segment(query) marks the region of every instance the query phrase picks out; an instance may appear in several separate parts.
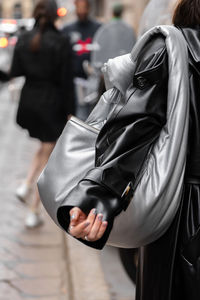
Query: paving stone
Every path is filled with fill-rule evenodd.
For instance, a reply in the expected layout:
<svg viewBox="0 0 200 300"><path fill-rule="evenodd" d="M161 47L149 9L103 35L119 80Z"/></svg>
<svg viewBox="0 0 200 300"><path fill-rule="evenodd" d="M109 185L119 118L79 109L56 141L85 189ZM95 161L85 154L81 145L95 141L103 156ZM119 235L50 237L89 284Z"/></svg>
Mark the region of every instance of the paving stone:
<svg viewBox="0 0 200 300"><path fill-rule="evenodd" d="M11 270L4 264L0 263L0 281L7 281L16 279L17 277L16 273L12 270Z"/></svg>
<svg viewBox="0 0 200 300"><path fill-rule="evenodd" d="M61 277L66 270L66 263L64 259L63 260L51 262L45 262L35 263L37 262L31 263L20 263L13 267L13 269L20 277L29 278L50 278Z"/></svg>
<svg viewBox="0 0 200 300"><path fill-rule="evenodd" d="M25 280L14 280L12 281L12 285L17 289L15 290L19 290L22 295L26 296L45 297L58 296L61 294L62 290L62 280L59 278L47 279L39 278L41 279Z"/></svg>
<svg viewBox="0 0 200 300"><path fill-rule="evenodd" d="M45 232L41 231L30 231L30 233L23 233L19 236L17 238L18 243L21 245L28 247L40 247L44 246L49 247L53 246L54 247L61 247L62 243L62 239L61 234L54 234Z"/></svg>
<svg viewBox="0 0 200 300"><path fill-rule="evenodd" d="M73 288L73 292L74 300L84 299L91 300L110 300L109 292L108 291L108 287L105 281L103 272L102 271L100 263L99 251L86 247L71 237L67 237L67 242L68 254L70 258L70 269L71 267L72 280L74 284Z"/></svg>
<svg viewBox="0 0 200 300"><path fill-rule="evenodd" d="M40 296L36 297L26 296L26 300L66 300L66 295L58 295L60 296L47 297L49 298L43 297L38 297ZM25 298L21 299L23 300Z"/></svg>
<svg viewBox="0 0 200 300"><path fill-rule="evenodd" d="M9 251L8 250L4 248L0 248L0 262L4 262L4 263L6 262L13 261L17 260L17 256L13 253L9 253L11 252Z"/></svg>
<svg viewBox="0 0 200 300"><path fill-rule="evenodd" d="M17 103L9 102L6 90L0 90L0 134L1 138L0 157L0 197L1 201L0 220L0 300L22 300L26 299L59 300L68 300L66 276L66 257L63 251L63 233L53 223L43 209L45 224L39 228L32 230L25 229L24 222L27 211L27 207L20 202L15 196L15 190L25 177L34 152L38 146L38 141L30 139L25 131L16 126L15 121L15 115L17 107Z"/></svg>
<svg viewBox="0 0 200 300"><path fill-rule="evenodd" d="M0 300L22 300L22 299L19 292L8 282L0 282Z"/></svg>
<svg viewBox="0 0 200 300"><path fill-rule="evenodd" d="M58 261L63 259L63 254L60 248L61 247L45 247L41 248L33 247L23 247L19 245L8 242L10 241L5 241L5 247L4 249L0 248L0 256L3 261L7 261L11 259L12 261L19 260L23 262L29 261L31 262L54 261ZM2 257L6 254L7 257Z"/></svg>

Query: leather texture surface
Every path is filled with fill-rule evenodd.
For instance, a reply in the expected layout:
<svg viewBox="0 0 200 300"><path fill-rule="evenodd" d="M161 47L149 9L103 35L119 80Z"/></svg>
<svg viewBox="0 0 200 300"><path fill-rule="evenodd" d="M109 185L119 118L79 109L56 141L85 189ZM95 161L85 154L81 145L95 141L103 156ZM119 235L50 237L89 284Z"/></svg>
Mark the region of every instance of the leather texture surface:
<svg viewBox="0 0 200 300"><path fill-rule="evenodd" d="M49 159L47 166L45 167L38 180L38 186L41 199L45 208L56 224L60 226L57 220L57 211L60 206L69 193L86 174L89 170L95 166L95 143L100 130L114 107L118 103L120 95L118 90L111 89L103 95L90 116L89 122L85 123L74 116L69 120L64 130Z"/></svg>
<svg viewBox="0 0 200 300"><path fill-rule="evenodd" d="M66 141L64 137L66 130L62 135L51 157L47 166L39 180L39 188L43 204L56 223L58 223L67 231L68 226L67 213L71 207L78 206L87 213L91 208L96 207L98 212L102 212L109 225L106 233L100 241L93 243L81 241L93 247L102 248L109 237L108 243L116 246L127 247L136 247L152 242L165 232L173 220L180 202L182 191L187 146L189 92L188 87L187 48L181 33L175 28L170 26L159 26L147 33L136 45L131 54L116 58L108 62L105 68L107 82L110 89L102 98L100 103L112 103L103 113L107 112L108 116L105 125L103 119L98 123L103 126L98 137L96 145L96 160L95 164L76 186L66 195L67 186L57 192L54 198L45 198L51 188L46 179L50 176L48 170L57 168L56 159L59 149ZM139 55L144 46L150 47L151 40L156 39L166 41L158 53L152 52L148 64L148 58L145 62L146 69L142 71L139 63ZM128 209L123 212L130 200L122 196L129 182L132 183L134 196ZM62 169L71 170L71 163L63 159L58 172L63 177ZM168 55L168 66L166 72L161 72L165 66L163 62L165 43ZM94 119L91 114L87 122L94 126ZM79 149L82 139L74 144L74 149ZM102 115L102 107L94 110ZM113 99L118 99L117 103L112 104ZM52 181L57 181L57 177L53 176ZM73 170L68 174L73 177ZM117 93L118 97L109 93ZM53 186L58 191L59 186ZM70 134L65 137L71 139ZM51 163L54 167L48 168ZM69 181L65 177L65 183ZM128 197L132 198L131 192ZM112 224L115 217L113 229Z"/></svg>
<svg viewBox="0 0 200 300"><path fill-rule="evenodd" d="M45 169L39 178L38 185L41 199L45 208L54 221L59 225L57 221L57 210L62 202L63 200L82 178L85 174L87 169L92 168L92 162L94 167L95 150L94 145L94 141L96 140L99 130L95 131L92 127L86 126L79 119L72 117L65 128L53 152Z"/></svg>
<svg viewBox="0 0 200 300"><path fill-rule="evenodd" d="M151 299L158 300L175 300L179 299L184 300L196 300L200 299L200 250L199 246L200 236L200 145L200 87L200 25L190 28L179 28L181 31L187 43L189 52L189 75L190 97L190 114L189 137L187 148L187 161L184 181L185 181L183 193L182 203L173 222L165 234L161 236L158 240L139 249L139 256L138 273L136 295L136 300L147 300Z"/></svg>
<svg viewBox="0 0 200 300"><path fill-rule="evenodd" d="M134 192L132 201L128 209L115 218L113 228L109 237L110 244L118 246L140 247L150 243L158 239L169 227L175 216L181 201L187 149L187 142L189 118L189 83L187 59L187 46L180 33L172 27L158 27L153 31L161 33L165 36L165 42L168 55L168 72L169 74L167 102L167 110L166 123L160 132L159 137L146 159L139 176L141 178ZM133 61L137 61L138 54L142 49L138 45L132 51ZM148 68L146 72L151 74L157 70L158 73L159 63L152 68ZM150 39L149 32L141 38L140 42ZM117 243L118 239L118 234L121 238L120 244ZM144 72L142 74L144 79L148 78ZM141 79L141 74L137 75L134 76ZM173 42L177 39L176 43Z"/></svg>

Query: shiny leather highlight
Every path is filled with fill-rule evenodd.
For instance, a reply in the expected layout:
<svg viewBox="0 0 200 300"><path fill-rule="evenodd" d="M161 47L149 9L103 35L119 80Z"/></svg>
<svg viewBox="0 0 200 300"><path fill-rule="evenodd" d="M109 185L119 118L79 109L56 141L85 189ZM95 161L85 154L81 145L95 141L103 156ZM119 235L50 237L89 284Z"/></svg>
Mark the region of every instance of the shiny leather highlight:
<svg viewBox="0 0 200 300"><path fill-rule="evenodd" d="M95 243L90 243L91 247L101 248L104 244L111 231L108 243L116 246L127 247L134 247L144 245L156 239L165 232L173 220L179 205L181 196L185 163L188 122L188 100L187 55L187 50L180 32L172 26L157 27L143 37L136 45L131 55L122 56L109 61L106 68L107 76L116 91L119 86L121 97L115 98L115 93L103 103L113 103L113 109L106 111L103 105L99 109L100 113L98 117L98 104L86 123L95 127L95 119L103 126L98 136L96 144L96 165L92 167L93 153L91 153L90 171L85 175L81 170L80 182L71 190L76 181L70 182L70 174L65 176L65 185L61 190L57 187L58 192L55 196L58 222L66 231L69 223L68 212L71 207L78 206L86 213L93 207L103 214L109 225L103 239ZM147 69L142 72L141 67L137 69L137 61L140 51L146 47L152 56L148 43L158 35L159 43L163 35L163 47L149 60ZM68 147L68 153L73 157L83 142L70 138L71 123L69 123L68 140L62 137L66 134L66 128L58 144L62 150ZM152 74L149 84L142 88L138 88L132 83L134 74L143 74L143 78ZM134 195L130 204L131 195L125 199L121 197L129 182L133 185ZM56 157L60 154L57 146L48 163L56 165ZM74 162L66 158L60 168L61 172L65 167L67 175L67 166ZM39 190L41 190L41 196L45 196L40 188L43 178L48 171L48 165L39 181ZM51 214L52 207L48 209L50 198L45 203L50 214L55 218L55 213ZM100 104L107 97L111 95L109 91L102 97ZM105 112L109 115L104 126L101 116L105 119ZM171 81L176 75L178 84ZM112 231L113 218L119 214L115 219L115 223ZM76 175L76 168L69 167L73 175L73 168ZM122 214L122 210L127 207L130 202L129 208ZM180 72L180 65L186 71ZM78 160L81 168L81 156ZM169 69L169 85L168 82L168 74L167 69ZM168 55L166 57L165 42ZM179 59L173 60L179 54ZM167 187L170 181L171 189ZM116 104L111 100L116 99ZM48 184L47 189L51 189Z"/></svg>

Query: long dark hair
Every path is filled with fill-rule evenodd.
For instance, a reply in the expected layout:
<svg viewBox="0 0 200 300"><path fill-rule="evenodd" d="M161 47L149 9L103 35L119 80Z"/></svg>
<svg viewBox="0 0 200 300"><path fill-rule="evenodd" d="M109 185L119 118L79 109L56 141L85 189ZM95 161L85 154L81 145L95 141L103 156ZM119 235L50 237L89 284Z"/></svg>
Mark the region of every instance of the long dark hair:
<svg viewBox="0 0 200 300"><path fill-rule="evenodd" d="M184 27L194 27L198 25L200 25L200 0L182 0L180 1L179 1L175 10L174 13L172 21L175 26Z"/></svg>
<svg viewBox="0 0 200 300"><path fill-rule="evenodd" d="M46 28L50 25L54 26L54 23L57 18L57 5L55 1L56 0L39 0L39 2L37 3L33 12L33 16L35 19L35 24L36 32L30 43L30 45L31 51L36 52L39 50L41 42L42 35Z"/></svg>

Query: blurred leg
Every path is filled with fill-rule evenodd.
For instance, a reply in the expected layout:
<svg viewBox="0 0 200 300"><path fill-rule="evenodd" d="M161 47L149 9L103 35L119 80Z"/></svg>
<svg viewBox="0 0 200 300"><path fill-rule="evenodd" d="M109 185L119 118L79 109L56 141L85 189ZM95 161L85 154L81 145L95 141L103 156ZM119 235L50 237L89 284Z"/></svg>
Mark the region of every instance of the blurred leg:
<svg viewBox="0 0 200 300"><path fill-rule="evenodd" d="M18 187L16 191L16 195L21 202L26 202L28 197L29 197L31 190L37 179L42 170L46 164L51 153L55 145L55 142L51 143L41 143L39 148L37 152L35 154L29 169L27 177L25 181ZM36 196L36 200L39 197L37 196ZM38 203L38 200L35 201Z"/></svg>
<svg viewBox="0 0 200 300"><path fill-rule="evenodd" d="M29 184L33 184L36 180L39 175L45 166L52 151L55 145L55 143L41 143L40 149L37 152L32 162L29 173L28 172L27 181L25 181ZM35 211L39 208L40 200L40 199L37 187L35 189L35 195L32 205L31 203L31 208Z"/></svg>
<svg viewBox="0 0 200 300"><path fill-rule="evenodd" d="M40 148L36 154L33 160L29 173L28 172L27 183L31 184L35 182L38 176L42 170L45 166L52 151L55 145L55 143L42 143ZM33 228L42 224L42 220L40 216L40 198L37 186L35 183L34 197L32 202L30 205L30 211L27 216L26 219L25 223L27 227L32 228Z"/></svg>
<svg viewBox="0 0 200 300"><path fill-rule="evenodd" d="M55 143L41 143L40 147L36 153L32 161L27 177L26 182L28 185L32 185L36 180L38 176L46 164L51 153L55 145Z"/></svg>

